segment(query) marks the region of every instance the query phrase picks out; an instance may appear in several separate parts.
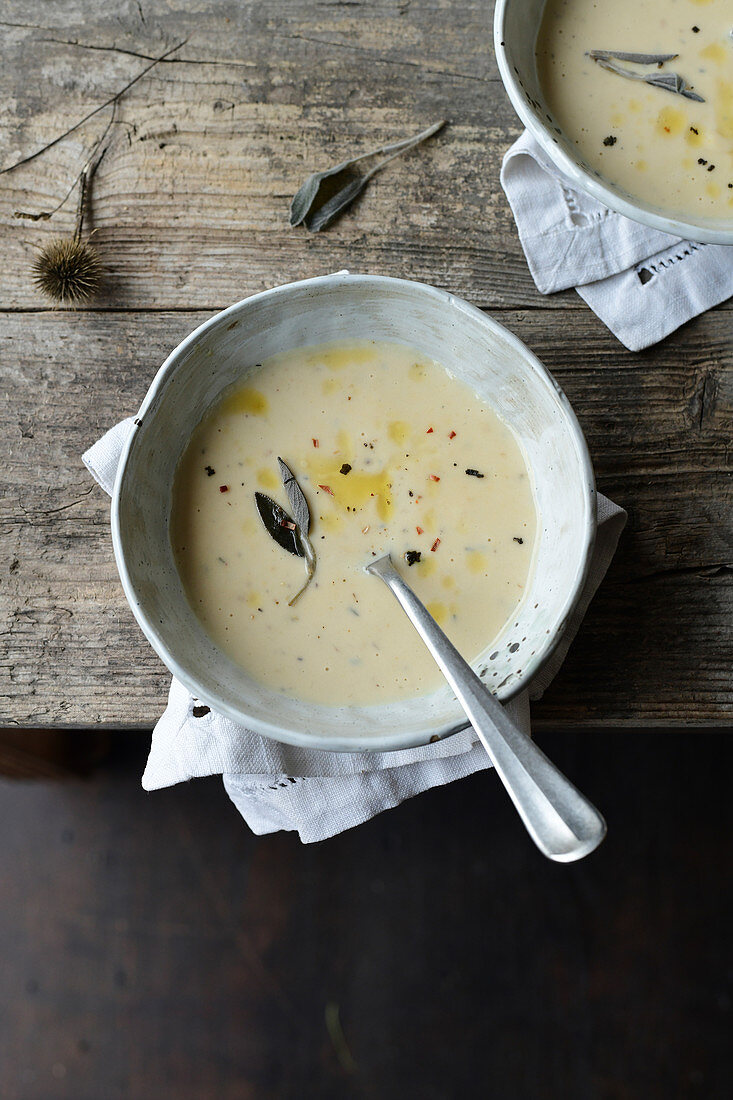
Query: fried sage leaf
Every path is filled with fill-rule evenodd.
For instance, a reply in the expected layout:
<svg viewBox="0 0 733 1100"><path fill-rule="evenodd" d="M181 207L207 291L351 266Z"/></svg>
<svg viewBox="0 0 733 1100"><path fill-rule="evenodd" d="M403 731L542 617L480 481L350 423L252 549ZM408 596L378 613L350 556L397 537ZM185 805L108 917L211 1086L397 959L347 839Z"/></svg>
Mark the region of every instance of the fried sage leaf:
<svg viewBox="0 0 733 1100"><path fill-rule="evenodd" d="M632 63L645 64L651 63L660 65L679 55L650 55L595 50L589 51L588 56L603 68L627 79L643 82L651 86L655 86L698 102L705 102L704 98L689 88L685 79L677 73L665 73L659 72L643 73L635 71L617 63L618 60L625 60Z"/></svg>
<svg viewBox="0 0 733 1100"><path fill-rule="evenodd" d="M306 556L297 533L297 525L280 505L267 495L258 491L255 495L256 507L265 528L274 540L284 549L297 556Z"/></svg>
<svg viewBox="0 0 733 1100"><path fill-rule="evenodd" d="M634 53L618 51L591 50L588 55L594 60L606 60L610 59L643 65L662 64L668 61L673 60L679 56L677 53L667 54L654 54Z"/></svg>
<svg viewBox="0 0 733 1100"><path fill-rule="evenodd" d="M307 537L310 530L310 514L307 500L295 477L290 469L282 459L278 456L278 462L281 478L293 511L295 521L301 533Z"/></svg>
<svg viewBox="0 0 733 1100"><path fill-rule="evenodd" d="M310 524L310 513L307 500L293 473L284 461L278 456L278 463L283 484L292 508L296 524L296 534L298 538L302 556L306 559L306 580L304 585L288 603L291 607L307 587L315 573L316 561L316 555L309 538Z"/></svg>
<svg viewBox="0 0 733 1100"><path fill-rule="evenodd" d="M316 232L325 229L351 204L366 186L371 178L393 159L431 137L446 124L444 119L414 137L382 146L372 151L344 161L332 168L311 175L300 188L292 200L290 210L290 226L304 224L309 231ZM361 166L361 162L366 161L373 157L377 161L365 170Z"/></svg>
<svg viewBox="0 0 733 1100"><path fill-rule="evenodd" d="M294 519L275 501L266 494L259 492L255 493L256 507L265 528L274 540L284 549L293 554L305 558L306 570L306 582L288 602L291 607L308 586L315 573L316 565L316 554L309 538L310 520L310 513L307 500L292 472L282 459L277 458L283 483L294 514Z"/></svg>
<svg viewBox="0 0 733 1100"><path fill-rule="evenodd" d="M689 88L684 78L677 74L673 73L656 75L652 75L645 81L650 85L659 87L687 98L699 102L705 102L704 98Z"/></svg>

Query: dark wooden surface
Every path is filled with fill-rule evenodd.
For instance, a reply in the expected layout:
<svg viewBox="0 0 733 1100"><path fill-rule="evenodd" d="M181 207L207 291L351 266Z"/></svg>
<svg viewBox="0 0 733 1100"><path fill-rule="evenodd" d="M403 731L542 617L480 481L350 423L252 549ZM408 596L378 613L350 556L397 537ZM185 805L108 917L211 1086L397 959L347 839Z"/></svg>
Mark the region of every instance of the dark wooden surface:
<svg viewBox="0 0 733 1100"><path fill-rule="evenodd" d="M365 1100L728 1100L733 1091L730 1038L733 1002L730 774L733 770L733 739L714 733L619 733L593 737L580 731L541 737L541 744L602 808L610 821L608 839L580 865L551 865L534 850L495 778L488 773L421 796L338 838L304 848L291 833L255 839L243 825L217 779L145 795L138 784L147 744L141 735L116 736L117 751L92 779L54 784L0 780L0 1095L5 1100ZM346 1046L332 1024L337 1011Z"/></svg>
<svg viewBox="0 0 733 1100"><path fill-rule="evenodd" d="M14 221L13 212L48 209L64 195L108 119L101 114L45 154L0 178L3 261L0 270L0 726L147 728L163 708L168 676L136 627L116 577L109 538L107 501L80 466L80 452L117 419L136 410L160 362L178 341L213 311L277 282L342 268L418 278L445 287L492 312L541 356L566 388L588 437L600 488L630 511L630 523L618 556L560 676L536 711L537 726L721 726L733 721L730 680L732 588L730 440L733 405L733 307L725 303L644 354L627 353L572 291L544 299L534 289L498 179L502 154L521 130L501 87L491 49L491 0L437 0L429 3L298 0L150 4L128 0L112 6L86 0L40 5L37 0L8 0L0 12L0 167L32 152L111 95L153 58L188 35L180 52L151 71L121 102L111 142L94 182L91 225L108 274L104 291L89 310L53 312L31 285L30 266L35 246L73 228L73 200L49 222ZM307 173L382 142L413 133L441 116L452 123L436 139L380 174L351 212L321 236L287 228L288 201Z"/></svg>

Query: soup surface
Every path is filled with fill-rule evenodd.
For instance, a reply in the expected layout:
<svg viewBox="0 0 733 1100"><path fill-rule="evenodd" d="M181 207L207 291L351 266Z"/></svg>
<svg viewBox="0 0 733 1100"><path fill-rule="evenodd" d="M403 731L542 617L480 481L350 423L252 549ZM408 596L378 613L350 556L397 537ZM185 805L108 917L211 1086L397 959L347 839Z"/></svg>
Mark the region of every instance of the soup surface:
<svg viewBox="0 0 733 1100"><path fill-rule="evenodd" d="M513 615L525 591L532 566L537 520L531 481L520 446L508 426L464 384L407 346L367 342L304 348L273 358L222 395L197 427L178 465L173 492L170 538L187 597L210 636L228 656L266 686L300 698L329 705L385 702L430 691L442 683L439 672L399 605L380 580L363 572L368 561L387 552L466 658L475 658ZM268 533L255 506L255 491L266 493L293 515L279 475L278 455L288 464L308 500L316 568L311 584L291 607L288 603L305 581L305 560L286 551Z"/></svg>
<svg viewBox="0 0 733 1100"><path fill-rule="evenodd" d="M609 180L645 202L678 215L733 218L733 1L727 0L547 0L536 46L538 74L549 107L566 136L574 141L587 164ZM678 74L704 103L606 70L586 54L598 50L678 56L660 65L614 62L626 70L643 75Z"/></svg>

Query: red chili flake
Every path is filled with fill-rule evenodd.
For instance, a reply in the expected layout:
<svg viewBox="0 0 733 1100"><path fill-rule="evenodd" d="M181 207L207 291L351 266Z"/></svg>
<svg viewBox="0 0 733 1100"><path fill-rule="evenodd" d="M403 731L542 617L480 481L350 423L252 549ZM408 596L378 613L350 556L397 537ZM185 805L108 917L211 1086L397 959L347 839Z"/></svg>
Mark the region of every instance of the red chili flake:
<svg viewBox="0 0 733 1100"><path fill-rule="evenodd" d="M420 535L425 532L424 531L423 528L419 526L416 526L416 532Z"/></svg>
<svg viewBox="0 0 733 1100"><path fill-rule="evenodd" d="M440 538L436 538L432 546L431 547L431 552L435 552L439 546L441 542Z"/></svg>
<svg viewBox="0 0 733 1100"><path fill-rule="evenodd" d="M431 434L434 430L431 426L427 430L426 434Z"/></svg>
<svg viewBox="0 0 733 1100"><path fill-rule="evenodd" d="M319 446L319 440L316 438L312 438L312 443L314 448L318 448Z"/></svg>
<svg viewBox="0 0 733 1100"><path fill-rule="evenodd" d="M451 431L449 434L449 439L454 439L457 433L455 431Z"/></svg>
<svg viewBox="0 0 733 1100"><path fill-rule="evenodd" d="M332 489L327 485L323 484L319 484L318 487L329 494L333 496L334 495Z"/></svg>
<svg viewBox="0 0 733 1100"><path fill-rule="evenodd" d="M436 475L430 473L429 478L430 480L435 482L439 482L440 481L440 477Z"/></svg>
<svg viewBox="0 0 733 1100"><path fill-rule="evenodd" d="M282 520L280 525L285 528L292 530L296 530L296 525L294 522L287 520Z"/></svg>
<svg viewBox="0 0 733 1100"><path fill-rule="evenodd" d="M229 490L229 486L227 485L221 485L219 488L220 492L223 493L227 492Z"/></svg>

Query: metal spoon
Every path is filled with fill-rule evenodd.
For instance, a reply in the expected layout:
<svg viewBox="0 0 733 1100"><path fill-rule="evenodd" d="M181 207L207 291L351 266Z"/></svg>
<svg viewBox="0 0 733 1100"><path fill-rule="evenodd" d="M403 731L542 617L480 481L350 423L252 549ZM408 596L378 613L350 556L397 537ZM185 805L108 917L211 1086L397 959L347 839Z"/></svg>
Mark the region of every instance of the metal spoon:
<svg viewBox="0 0 733 1100"><path fill-rule="evenodd" d="M366 565L365 571L378 577L391 589L446 678L489 755L497 772L514 803L531 837L546 857L559 862L569 862L584 858L600 844L606 834L606 824L600 813L570 782L532 741L514 725L498 700L492 695L442 631L428 611L394 567L388 554Z"/></svg>

